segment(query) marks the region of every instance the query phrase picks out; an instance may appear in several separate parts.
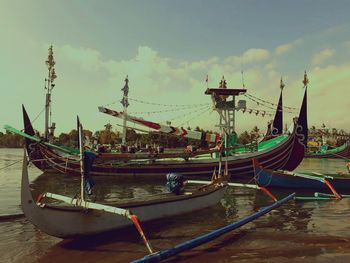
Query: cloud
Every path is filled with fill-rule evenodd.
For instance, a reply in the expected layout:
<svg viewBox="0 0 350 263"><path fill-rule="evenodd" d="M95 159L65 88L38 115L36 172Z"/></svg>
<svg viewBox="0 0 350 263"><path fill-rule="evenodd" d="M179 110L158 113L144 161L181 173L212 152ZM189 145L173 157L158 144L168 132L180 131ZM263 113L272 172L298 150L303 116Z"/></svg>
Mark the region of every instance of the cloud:
<svg viewBox="0 0 350 263"><path fill-rule="evenodd" d="M211 104L211 97L203 95L206 88L205 77L209 74L209 87L217 87L220 79L224 75L230 88L242 88L241 65L245 64L254 63L245 69L243 79L248 89L257 95L264 97L269 96L269 100L276 101L279 93L269 94L269 89L273 88L278 92L279 75L276 71L275 64L269 61L270 54L268 50L256 48L246 50L241 54L223 60L217 57L212 57L205 60L198 60L192 61L169 58L160 56L158 52L147 46L140 46L134 57L126 60L105 59L101 53L93 49L80 47L76 48L68 45L54 47L55 57L63 67L60 71L60 87L63 95L64 87L74 86L75 92L84 91L92 91L84 93L84 99L89 106L97 104L107 104L113 101L117 101L122 95L117 92L124 84L124 78L129 75L130 97L140 100L164 104L184 104L188 105L206 103ZM209 109L194 109L186 111L169 111L148 115L147 112L157 111L154 106L131 101L130 112L145 112L137 115L154 121L168 120L173 121L174 125L180 125L185 123L193 127L197 125L207 129L213 129L219 119L217 113L208 114ZM237 118L244 118L238 130L246 129L250 130L253 123L254 116L245 115ZM95 108L85 109L92 116ZM250 101L250 106L258 106ZM72 91L67 88L65 92ZM120 107L118 101L116 108ZM182 118L176 118L180 114ZM66 75L70 76L68 81Z"/></svg>
<svg viewBox="0 0 350 263"><path fill-rule="evenodd" d="M86 117L86 126L96 130L111 119L96 112L96 106L108 104L113 101L117 101L113 108L118 109L122 107L119 103L125 76L129 75L130 98L167 105L179 104L190 105L211 103L210 97L203 94L206 88L205 77L209 75L209 87L217 87L220 79L224 75L230 88L242 88L241 65L246 64L243 77L249 93L273 103L277 102L279 95L279 85L281 73L278 66L280 62L279 57L272 57L268 50L255 48L246 50L241 54L224 59L213 57L203 60L190 61L164 57L151 47L140 46L134 56L125 60L105 59L101 53L92 49L65 45L60 47L54 47L55 58L61 68L56 70L59 74L58 85L55 95L56 117L60 114L66 118L75 119L73 115L77 96L83 97L85 102L78 105ZM309 122L313 125L319 126L321 121L334 120L330 125L341 128L350 125L342 106L335 110L334 105L347 105L346 95L339 98L339 94L346 93L346 84L350 82L350 78L347 73L350 69L350 64L344 64L325 67L319 66L308 72L310 81L309 112ZM129 110L146 119L157 121L172 121L173 125L198 126L213 130L218 121L218 114L209 108L190 108L171 111L166 107L158 107L154 105L136 102L131 100ZM286 85L284 92L284 105L300 108L302 94L301 83L303 71L295 73L284 72L283 79ZM252 128L258 121L260 130L265 131L267 121L274 117L263 117L241 112L236 114L237 128L238 133ZM243 97L237 99L246 99L248 108L274 111L273 107L264 109L262 105ZM285 123L290 124L295 114L289 114L285 112ZM335 51L323 51L317 55L323 54L323 59L329 58ZM63 104L67 107L58 107ZM67 93L73 95L67 97ZM158 111L160 113L148 113Z"/></svg>
<svg viewBox="0 0 350 263"><path fill-rule="evenodd" d="M279 56L288 52L298 45L300 45L303 41L302 39L298 39L296 40L291 43L282 44L282 45L276 47L275 52L276 55Z"/></svg>
<svg viewBox="0 0 350 263"><path fill-rule="evenodd" d="M279 46L278 46L275 51L275 52L277 55L281 55L285 53L286 53L293 48L293 45L291 44L284 44Z"/></svg>
<svg viewBox="0 0 350 263"><path fill-rule="evenodd" d="M348 98L343 94L348 94L348 86L350 82L350 76L348 73L350 70L350 63L346 63L344 64L328 66L321 68L316 68L310 72L310 91L311 91L309 99L310 103L309 109L311 121L316 122L319 120L323 120L328 125L337 128L342 128L346 130L349 130L350 123L347 117L346 110L350 105Z"/></svg>
<svg viewBox="0 0 350 263"><path fill-rule="evenodd" d="M330 58L335 54L335 50L333 49L325 49L320 52L314 55L312 59L312 64L315 65L319 65L323 63L325 61Z"/></svg>
<svg viewBox="0 0 350 263"><path fill-rule="evenodd" d="M342 47L344 47L349 53L350 51L350 41L346 41L342 43Z"/></svg>
<svg viewBox="0 0 350 263"><path fill-rule="evenodd" d="M69 45L64 45L60 47L55 47L54 53L55 52L56 52L61 56L60 59L68 60L69 61L80 66L85 70L90 71L90 72L97 71L101 68L102 64L102 56L100 52L96 50L88 48L83 47L75 48Z"/></svg>
<svg viewBox="0 0 350 263"><path fill-rule="evenodd" d="M226 60L228 63L232 63L238 65L246 64L250 63L255 62L266 60L270 58L270 53L269 51L265 49L256 48L253 48L246 50L242 55L238 56L232 56L227 58Z"/></svg>

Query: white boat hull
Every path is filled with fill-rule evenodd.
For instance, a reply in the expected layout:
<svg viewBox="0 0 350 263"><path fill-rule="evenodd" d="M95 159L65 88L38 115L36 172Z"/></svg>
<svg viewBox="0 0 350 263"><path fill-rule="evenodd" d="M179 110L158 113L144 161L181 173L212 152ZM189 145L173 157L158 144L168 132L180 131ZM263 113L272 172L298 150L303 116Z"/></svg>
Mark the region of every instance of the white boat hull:
<svg viewBox="0 0 350 263"><path fill-rule="evenodd" d="M91 235L109 231L122 229L133 225L133 223L125 217L103 211L91 209L87 209L80 207L56 205L47 204L43 205L38 205L33 199L29 187L28 174L26 160L23 163L21 194L21 199L22 209L27 219L42 231L52 236L63 238L67 238L86 235ZM225 194L226 186L217 186L216 188L200 192L196 192L191 195L171 195L168 198L162 199L131 203L120 205L118 207L130 210L133 214L137 215L141 222L145 222L190 212L212 206L218 203Z"/></svg>

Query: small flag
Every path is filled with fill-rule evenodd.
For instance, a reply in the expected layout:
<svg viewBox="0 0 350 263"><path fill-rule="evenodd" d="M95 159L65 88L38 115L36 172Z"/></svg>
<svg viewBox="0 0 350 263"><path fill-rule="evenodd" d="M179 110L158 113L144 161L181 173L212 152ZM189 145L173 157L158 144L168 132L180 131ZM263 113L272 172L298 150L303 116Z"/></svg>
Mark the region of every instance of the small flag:
<svg viewBox="0 0 350 263"><path fill-rule="evenodd" d="M207 84L208 82L208 75L206 75L206 80L205 80Z"/></svg>

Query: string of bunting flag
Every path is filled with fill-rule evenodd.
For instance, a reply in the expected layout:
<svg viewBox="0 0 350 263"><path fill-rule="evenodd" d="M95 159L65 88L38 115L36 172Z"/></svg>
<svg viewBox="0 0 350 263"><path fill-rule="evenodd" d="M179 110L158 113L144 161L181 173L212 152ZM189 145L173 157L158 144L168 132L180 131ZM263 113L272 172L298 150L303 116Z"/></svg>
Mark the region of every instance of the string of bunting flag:
<svg viewBox="0 0 350 263"><path fill-rule="evenodd" d="M279 106L275 103L273 103L269 101L261 99L257 97L250 94L244 94L245 97L253 101L258 105L262 105L266 107L270 107L265 104L267 104L273 106ZM287 106L283 106L283 108L291 110L293 111L288 111L286 112L293 113L295 112L291 112L294 111L300 110L297 108ZM269 108L274 109L276 108L271 108L271 107Z"/></svg>
<svg viewBox="0 0 350 263"><path fill-rule="evenodd" d="M248 112L246 113L250 114L254 113L257 117L257 115L261 115L263 117L267 116L271 117L274 116L274 112L272 111L264 110L260 110L248 108L235 108L236 111L242 111L242 113Z"/></svg>
<svg viewBox="0 0 350 263"><path fill-rule="evenodd" d="M179 125L181 126L187 123L205 113L213 109L211 108L213 107L204 107L202 111L202 108L199 108L200 112L197 111L191 112L187 114L181 114L176 116L172 118L167 118L167 121L173 121L182 118L187 117L194 114L198 112L198 114L185 121L181 124ZM261 110L248 108L235 108L236 111L241 111L242 113L255 114L256 116L260 115L262 117L273 117L275 113L274 111L265 110Z"/></svg>
<svg viewBox="0 0 350 263"><path fill-rule="evenodd" d="M271 106L265 105L261 103L256 101L256 100L249 98L247 99L249 99L256 103L259 107L260 105L269 109L276 111L276 108ZM288 113L295 114L297 113L293 111L290 111L278 109L279 113L280 112Z"/></svg>
<svg viewBox="0 0 350 263"><path fill-rule="evenodd" d="M210 104L206 103L194 104L168 104L156 103L142 100L138 99L130 98L129 96L128 100L144 104L157 106L170 107L181 107L190 108L194 108L202 106L206 106ZM115 101L105 105L103 106L109 106L121 102L119 101Z"/></svg>
<svg viewBox="0 0 350 263"><path fill-rule="evenodd" d="M174 112L190 110L195 109L195 108L199 110L202 108L207 107L205 108L210 107L210 104L206 104L202 105L199 104L195 107L185 107L178 109L180 108L173 108L164 110L152 111L144 112L146 111L140 112L130 112L130 114L154 114L168 112ZM183 117L183 114L182 115Z"/></svg>
<svg viewBox="0 0 350 263"><path fill-rule="evenodd" d="M171 107L184 107L189 108L201 106L205 106L209 105L208 103L192 104L166 104L150 102L142 100L130 98L128 99L131 100L135 102L146 104L158 106Z"/></svg>

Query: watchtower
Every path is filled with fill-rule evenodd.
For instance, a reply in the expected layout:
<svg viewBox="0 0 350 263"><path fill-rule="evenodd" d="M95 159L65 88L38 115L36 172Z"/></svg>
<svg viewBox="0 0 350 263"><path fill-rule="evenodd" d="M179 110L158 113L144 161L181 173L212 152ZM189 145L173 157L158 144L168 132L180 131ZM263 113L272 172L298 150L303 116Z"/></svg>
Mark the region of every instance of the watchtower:
<svg viewBox="0 0 350 263"><path fill-rule="evenodd" d="M247 90L245 88L237 89L227 88L227 83L223 75L218 88L208 88L205 92L206 95L211 95L213 103L213 107L218 113L220 117L218 127L224 132L226 136L229 136L235 134L235 110L238 109L245 108L245 101L238 101L238 107L236 107L236 98L237 96L245 94Z"/></svg>

